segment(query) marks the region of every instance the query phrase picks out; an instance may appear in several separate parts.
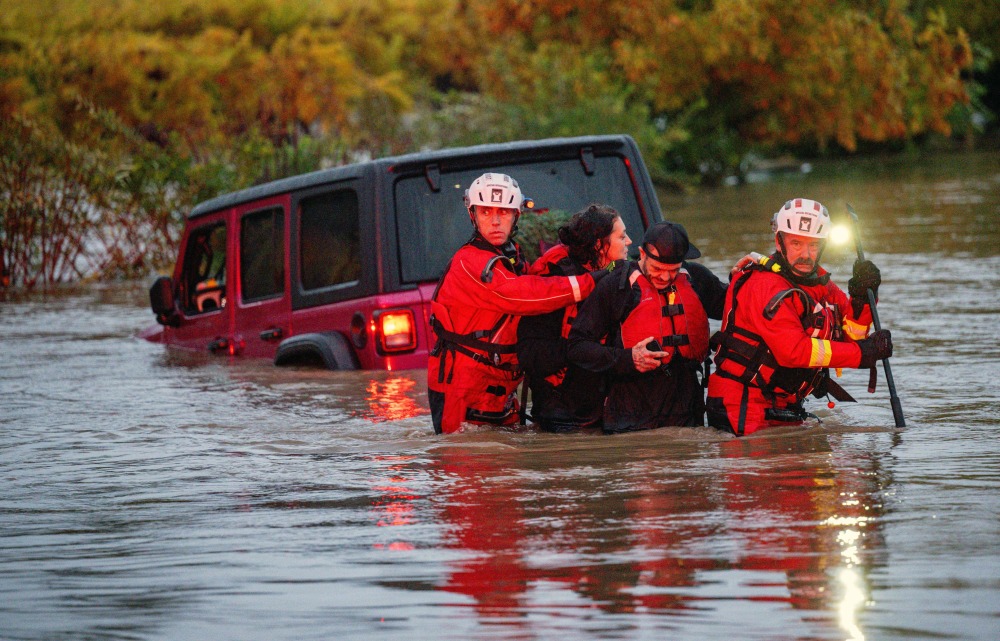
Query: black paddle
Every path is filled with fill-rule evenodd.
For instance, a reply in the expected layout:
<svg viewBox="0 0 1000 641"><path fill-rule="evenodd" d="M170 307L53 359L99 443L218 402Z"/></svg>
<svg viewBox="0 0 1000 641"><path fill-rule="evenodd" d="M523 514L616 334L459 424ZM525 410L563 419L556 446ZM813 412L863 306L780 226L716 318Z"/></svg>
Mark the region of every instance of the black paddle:
<svg viewBox="0 0 1000 641"><path fill-rule="evenodd" d="M885 357L882 361L890 396L891 405L896 427L905 427L905 422L902 411L901 402L897 394L891 369L889 359ZM847 203L847 210L852 222L853 230L853 235L859 261L864 261L865 258L861 243L858 221L858 217L851 205ZM875 294L869 287L867 294L874 327L876 331L881 330L881 325L877 311ZM874 392L874 376L875 370L873 366L872 371L873 377L869 385L869 391Z"/></svg>

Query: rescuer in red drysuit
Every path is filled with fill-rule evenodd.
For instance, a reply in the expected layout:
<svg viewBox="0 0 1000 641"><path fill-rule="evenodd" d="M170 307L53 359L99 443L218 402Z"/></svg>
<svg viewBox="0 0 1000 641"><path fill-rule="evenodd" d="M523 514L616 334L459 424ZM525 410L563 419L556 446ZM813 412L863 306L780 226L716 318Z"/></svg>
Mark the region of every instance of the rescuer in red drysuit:
<svg viewBox="0 0 1000 641"><path fill-rule="evenodd" d="M828 393L852 401L829 377L828 368L868 368L893 353L890 331L882 330L865 339L871 320L866 293L869 288L877 292L881 274L871 261L857 261L849 285L850 299L818 264L831 226L827 208L815 201L801 198L788 201L772 218L776 252L733 277L727 294L722 328L712 339L716 369L709 381L707 407L709 424L741 436L771 425L801 423L807 416L800 403L810 392L819 397Z"/></svg>
<svg viewBox="0 0 1000 641"><path fill-rule="evenodd" d="M665 426L700 426L704 424L704 390L698 378L709 348L709 317L720 319L726 288L705 266L684 261L702 255L689 241L682 225L659 221L647 229L638 262L626 262L605 278L583 304L569 334L568 356L571 362L586 370L607 373L608 392L604 407L603 431L610 434Z"/></svg>
<svg viewBox="0 0 1000 641"><path fill-rule="evenodd" d="M524 274L526 266L518 245L511 240L522 208L522 193L516 181L505 174L487 173L473 181L466 193L465 202L475 231L473 237L456 252L438 284L431 303L431 325L437 339L428 360L429 403L436 434L459 432L463 422L511 426L518 418L517 388L523 377L514 351L519 316L550 312L579 301L591 292L600 273L548 278Z"/></svg>
<svg viewBox="0 0 1000 641"><path fill-rule="evenodd" d="M599 426L603 413L604 389L603 375L571 364L567 359L568 335L578 311L578 304L574 303L561 310L542 315L524 317L519 321L517 351L518 359L525 372L525 380L531 391L531 418L545 431L566 432L592 426ZM627 258L627 250L631 242L619 213L609 206L592 204L573 216L558 232L560 243L551 248L530 266L529 273L547 276L581 275L597 269L606 269Z"/></svg>

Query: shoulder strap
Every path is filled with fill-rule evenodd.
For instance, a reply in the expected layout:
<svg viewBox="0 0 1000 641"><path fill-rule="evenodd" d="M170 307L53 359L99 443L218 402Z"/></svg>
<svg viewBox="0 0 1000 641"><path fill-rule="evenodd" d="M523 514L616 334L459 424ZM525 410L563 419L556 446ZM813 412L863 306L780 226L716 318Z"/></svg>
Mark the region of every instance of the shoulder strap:
<svg viewBox="0 0 1000 641"><path fill-rule="evenodd" d="M766 320L772 320L777 313L780 306L784 299L793 294L798 295L803 305L803 317L810 315L815 307L815 303L808 293L798 287L794 287L782 291L775 294L765 307L763 311L763 315Z"/></svg>

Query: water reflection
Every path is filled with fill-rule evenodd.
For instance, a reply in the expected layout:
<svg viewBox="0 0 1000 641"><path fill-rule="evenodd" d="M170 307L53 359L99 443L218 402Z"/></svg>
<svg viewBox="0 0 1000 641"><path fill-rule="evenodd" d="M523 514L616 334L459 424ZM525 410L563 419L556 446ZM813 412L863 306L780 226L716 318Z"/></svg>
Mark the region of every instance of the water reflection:
<svg viewBox="0 0 1000 641"><path fill-rule="evenodd" d="M384 475L375 479L372 484L372 490L375 495L372 505L376 525L380 528L399 528L389 535L390 543L378 542L374 544L374 548L396 551L409 551L415 548L412 542L397 538L405 535L406 529L402 526L409 526L418 522L414 502L419 497L411 486L406 472L415 457L403 455L376 455L371 458L374 468L380 470L384 470Z"/></svg>
<svg viewBox="0 0 1000 641"><path fill-rule="evenodd" d="M732 565L740 569L784 573L784 585L775 581L765 598L784 601L797 610L837 613L837 623L850 639L864 639L858 624L859 610L870 594L864 578L886 543L882 534L882 487L877 460L857 451L849 462L840 460L831 447L826 434L819 431L797 438L806 454L790 449L784 438L765 438L730 441L722 446L722 455L744 463L724 474L724 486L734 534L744 543Z"/></svg>
<svg viewBox="0 0 1000 641"><path fill-rule="evenodd" d="M366 389L366 396L369 412L362 417L372 422L394 421L417 417L425 414L429 415L429 411L418 403L415 397L417 393L417 381L409 377L398 375L392 375L384 381L374 377L370 380Z"/></svg>
<svg viewBox="0 0 1000 641"><path fill-rule="evenodd" d="M870 593L865 576L883 559L882 496L885 481L874 458L859 450L836 454L825 432L818 430L716 443L677 443L666 436L651 448L636 451L627 441L610 447L605 439L595 452L570 451L563 456L493 447L438 449L433 467L441 518L447 525L444 545L462 553L451 565L439 590L468 597L482 623L524 626L527 617L563 611L566 607L592 609L610 614L647 613L703 619L737 602L772 604L775 630L800 626L822 637L865 638L859 622ZM704 463L709 454L717 465Z"/></svg>
<svg viewBox="0 0 1000 641"><path fill-rule="evenodd" d="M446 497L441 516L446 525L443 546L462 551L462 559L448 563L447 577L440 590L471 597L476 613L486 622L498 620L517 623L522 616L526 593L533 574L525 561L525 520L521 505L521 487L517 479L494 457L457 449L448 448L441 451L434 471L435 475L446 482Z"/></svg>

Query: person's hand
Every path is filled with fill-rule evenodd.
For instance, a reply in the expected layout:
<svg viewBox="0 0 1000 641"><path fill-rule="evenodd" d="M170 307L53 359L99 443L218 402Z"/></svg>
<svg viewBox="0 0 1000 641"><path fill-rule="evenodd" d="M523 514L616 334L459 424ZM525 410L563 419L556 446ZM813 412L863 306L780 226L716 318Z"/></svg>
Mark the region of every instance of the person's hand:
<svg viewBox="0 0 1000 641"><path fill-rule="evenodd" d="M755 252L751 252L739 259L730 270L730 278L731 278L744 269L757 262L762 258L761 254Z"/></svg>
<svg viewBox="0 0 1000 641"><path fill-rule="evenodd" d="M647 345L655 339L651 336L640 341L631 349L633 362L636 370L642 373L648 372L657 369L662 363L660 359L667 357L669 353L661 351L651 351L647 349Z"/></svg>
<svg viewBox="0 0 1000 641"><path fill-rule="evenodd" d="M855 318L859 318L863 312L864 306L869 303L867 293L870 288L876 298L878 294L878 288L881 282L880 271L870 260L855 260L853 271L853 275L848 284L848 289Z"/></svg>
<svg viewBox="0 0 1000 641"><path fill-rule="evenodd" d="M871 289L877 296L878 291L881 281L880 270L869 260L856 260L853 269L853 275L848 284L849 295L853 298L859 298L867 300L867 290Z"/></svg>
<svg viewBox="0 0 1000 641"><path fill-rule="evenodd" d="M861 350L861 359L858 368L863 369L874 367L878 361L892 356L893 351L893 347L890 330L882 329L871 334L868 338L857 341L857 344Z"/></svg>

